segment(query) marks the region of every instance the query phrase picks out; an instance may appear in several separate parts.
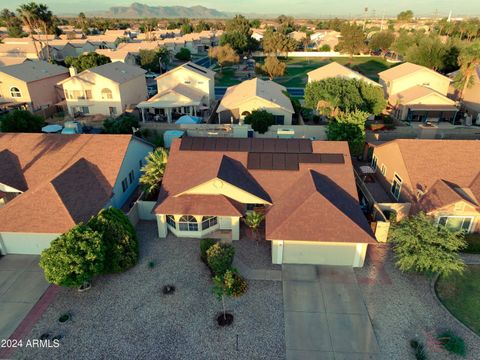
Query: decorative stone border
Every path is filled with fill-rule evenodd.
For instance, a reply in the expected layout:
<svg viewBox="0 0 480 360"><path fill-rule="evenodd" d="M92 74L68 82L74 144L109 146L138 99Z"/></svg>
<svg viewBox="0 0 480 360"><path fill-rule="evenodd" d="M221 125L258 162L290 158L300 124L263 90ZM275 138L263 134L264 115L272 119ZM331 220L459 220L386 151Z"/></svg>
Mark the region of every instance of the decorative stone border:
<svg viewBox="0 0 480 360"><path fill-rule="evenodd" d="M438 280L440 274L436 274L432 279L430 283L430 290L433 297L437 304L447 313L448 313L451 318L462 328L468 332L472 334L479 340L480 340L480 336L469 327L453 315L448 309L441 301L437 295L435 288L435 286Z"/></svg>

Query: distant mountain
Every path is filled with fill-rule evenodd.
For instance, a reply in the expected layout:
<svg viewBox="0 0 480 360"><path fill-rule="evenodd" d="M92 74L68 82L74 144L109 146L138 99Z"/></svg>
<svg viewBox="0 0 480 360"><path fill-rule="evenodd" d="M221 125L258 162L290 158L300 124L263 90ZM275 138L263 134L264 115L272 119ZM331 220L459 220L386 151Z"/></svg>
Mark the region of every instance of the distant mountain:
<svg viewBox="0 0 480 360"><path fill-rule="evenodd" d="M232 17L232 14L200 6L187 7L181 6L151 6L138 3L134 3L129 6L121 6L111 7L108 11L96 12L87 12L87 16L97 16L113 18L149 18L153 17L162 18L227 18Z"/></svg>

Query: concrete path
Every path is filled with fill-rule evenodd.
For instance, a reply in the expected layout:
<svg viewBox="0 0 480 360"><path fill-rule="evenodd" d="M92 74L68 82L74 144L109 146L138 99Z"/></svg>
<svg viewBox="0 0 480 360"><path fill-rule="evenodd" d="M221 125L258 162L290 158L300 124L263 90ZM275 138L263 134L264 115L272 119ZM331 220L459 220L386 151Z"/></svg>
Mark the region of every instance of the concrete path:
<svg viewBox="0 0 480 360"><path fill-rule="evenodd" d="M284 265L282 270L287 360L301 360L339 359L346 360L379 359L379 349L366 307L361 294L352 268L335 266L291 265Z"/></svg>
<svg viewBox="0 0 480 360"><path fill-rule="evenodd" d="M7 339L15 330L42 295L49 286L45 280L42 269L38 266L39 256L25 255L7 255L0 258L0 339Z"/></svg>

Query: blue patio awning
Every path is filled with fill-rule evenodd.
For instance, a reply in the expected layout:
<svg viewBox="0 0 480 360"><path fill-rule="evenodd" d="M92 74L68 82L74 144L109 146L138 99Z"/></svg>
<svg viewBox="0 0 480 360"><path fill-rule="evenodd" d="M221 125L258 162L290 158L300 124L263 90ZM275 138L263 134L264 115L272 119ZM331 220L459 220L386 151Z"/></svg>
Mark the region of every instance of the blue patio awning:
<svg viewBox="0 0 480 360"><path fill-rule="evenodd" d="M176 124L198 124L202 122L202 118L188 115L183 115L185 116L181 116L175 123Z"/></svg>

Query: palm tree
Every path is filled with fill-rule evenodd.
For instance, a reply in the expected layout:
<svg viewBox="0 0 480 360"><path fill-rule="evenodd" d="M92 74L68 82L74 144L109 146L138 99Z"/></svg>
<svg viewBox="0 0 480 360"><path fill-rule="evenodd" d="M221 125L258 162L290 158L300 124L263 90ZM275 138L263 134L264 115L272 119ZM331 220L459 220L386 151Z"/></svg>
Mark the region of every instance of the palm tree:
<svg viewBox="0 0 480 360"><path fill-rule="evenodd" d="M251 229L254 239L258 241L258 231L264 219L264 215L262 213L254 211L252 211L247 213L244 219L245 224Z"/></svg>
<svg viewBox="0 0 480 360"><path fill-rule="evenodd" d="M168 159L168 152L163 148L157 148L156 150L150 153L147 157L147 162L145 166L141 170L143 174L140 179L140 183L142 184L145 191L147 195L153 195L158 189L161 181L163 177Z"/></svg>
<svg viewBox="0 0 480 360"><path fill-rule="evenodd" d="M461 51L458 57L458 61L460 66L459 72L455 83L457 88L461 89L460 99L463 99L464 94L467 88L471 87L473 85L474 77L474 73L479 65L480 67L480 40L477 40L473 42L472 41L471 45L464 47Z"/></svg>
<svg viewBox="0 0 480 360"><path fill-rule="evenodd" d="M21 20L28 29L33 42L36 53L38 58L40 58L40 53L34 36L38 23L38 5L32 1L31 3L20 5L17 11Z"/></svg>

